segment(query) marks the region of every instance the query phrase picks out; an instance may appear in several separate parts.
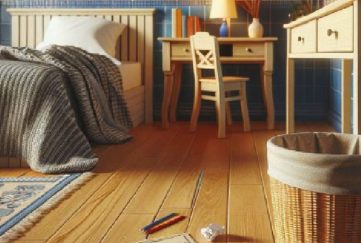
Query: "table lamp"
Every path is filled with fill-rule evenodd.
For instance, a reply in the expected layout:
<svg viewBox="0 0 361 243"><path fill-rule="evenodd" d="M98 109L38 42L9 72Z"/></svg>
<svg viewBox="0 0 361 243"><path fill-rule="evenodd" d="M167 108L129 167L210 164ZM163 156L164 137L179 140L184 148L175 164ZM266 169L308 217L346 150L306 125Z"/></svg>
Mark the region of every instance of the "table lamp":
<svg viewBox="0 0 361 243"><path fill-rule="evenodd" d="M215 18L219 18L223 19L223 22L220 28L219 32L221 37L227 37L230 32L227 25L227 21L230 21L231 18L236 18L238 17L237 12L235 1L236 0L212 0L211 12L210 13L210 18L214 19Z"/></svg>

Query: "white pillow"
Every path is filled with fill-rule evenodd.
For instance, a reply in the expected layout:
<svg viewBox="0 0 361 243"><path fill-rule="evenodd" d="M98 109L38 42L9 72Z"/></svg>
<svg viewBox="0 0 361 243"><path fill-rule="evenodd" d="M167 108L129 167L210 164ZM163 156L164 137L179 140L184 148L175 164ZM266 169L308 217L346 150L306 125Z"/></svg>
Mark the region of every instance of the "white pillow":
<svg viewBox="0 0 361 243"><path fill-rule="evenodd" d="M46 31L43 42L42 42L36 47L39 51L45 49L52 45L68 45L81 48L89 52L108 56L109 57L115 57L116 43L118 39L125 27L125 25L100 18L84 16L54 16L51 20Z"/></svg>

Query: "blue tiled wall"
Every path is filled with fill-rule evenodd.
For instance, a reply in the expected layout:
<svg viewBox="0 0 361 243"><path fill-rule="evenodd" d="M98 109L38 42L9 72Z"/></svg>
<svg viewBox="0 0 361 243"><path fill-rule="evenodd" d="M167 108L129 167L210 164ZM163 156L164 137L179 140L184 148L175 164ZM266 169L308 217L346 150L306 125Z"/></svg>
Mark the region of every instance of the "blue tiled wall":
<svg viewBox="0 0 361 243"><path fill-rule="evenodd" d="M342 64L340 60L332 60L330 64L330 98L329 119L332 125L336 130L340 132L341 130L341 97L342 88L341 90L342 80ZM352 91L353 87L351 82L351 97L349 97L349 98L351 102L351 110L352 112L352 108L353 96ZM351 115L351 122L352 120L352 113Z"/></svg>
<svg viewBox="0 0 361 243"><path fill-rule="evenodd" d="M26 0L18 1L8 0L3 2L1 14L1 44L10 44L10 19L5 10L7 6L18 7L92 7L96 8L137 7L151 7L157 10L155 23L156 37L171 36L171 8L180 6L185 13L199 16L204 20L202 28L216 35L220 21L208 19L210 0L108 0L95 1L89 0L66 1L56 0L49 1L43 0ZM298 63L296 71L297 78L296 89L296 119L301 120L326 120L329 116L329 78L330 72L329 63L325 61L309 61ZM285 111L285 77L286 43L286 33L282 26L288 21L288 15L293 1L270 1L264 0L261 11L261 21L264 25L265 31L265 36L275 36L280 39L275 45L275 56L274 85L273 89L277 119L283 119ZM259 82L260 67L256 65L226 65L223 72L228 75L245 75L251 78L247 88L250 114L252 119L265 119L265 112L262 99L261 86ZM184 119L189 119L191 111L193 95L193 78L190 65L184 67L180 100L178 111L178 116ZM163 76L161 68L161 43L156 40L155 51L155 62L154 69L155 85L154 89L155 95L155 118L159 119L163 88ZM247 36L247 26L250 22L250 18L241 10L239 10L239 19L233 22L232 32L234 36ZM215 119L214 104L204 102L201 115L203 119ZM232 107L234 115L239 117L239 107L236 102Z"/></svg>
<svg viewBox="0 0 361 243"><path fill-rule="evenodd" d="M341 76L341 61L337 60L332 60L330 66L330 110L329 108L330 113L330 117L329 119L334 127L335 127L337 131L341 131Z"/></svg>

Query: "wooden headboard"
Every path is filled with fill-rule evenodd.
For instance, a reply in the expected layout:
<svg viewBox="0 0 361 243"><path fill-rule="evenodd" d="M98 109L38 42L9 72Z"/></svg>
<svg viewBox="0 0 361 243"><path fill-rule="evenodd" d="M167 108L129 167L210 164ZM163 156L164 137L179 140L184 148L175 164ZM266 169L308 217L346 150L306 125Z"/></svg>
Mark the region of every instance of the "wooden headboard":
<svg viewBox="0 0 361 243"><path fill-rule="evenodd" d="M35 9L18 8L6 10L11 14L12 32L12 46L17 47L28 47L33 48L44 39L43 37L52 16L94 16L125 24L127 27L120 38L118 58L122 61L136 61L142 63L142 73L145 91L145 122L150 124L153 120L153 63L154 29L154 17L155 9L72 9L68 8L64 9Z"/></svg>

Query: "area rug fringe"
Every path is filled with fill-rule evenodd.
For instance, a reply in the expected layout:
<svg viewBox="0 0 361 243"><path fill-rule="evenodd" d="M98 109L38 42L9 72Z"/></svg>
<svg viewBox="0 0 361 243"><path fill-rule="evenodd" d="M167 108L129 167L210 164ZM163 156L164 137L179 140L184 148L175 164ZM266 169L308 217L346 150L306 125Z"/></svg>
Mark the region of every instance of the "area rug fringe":
<svg viewBox="0 0 361 243"><path fill-rule="evenodd" d="M63 189L60 191L41 206L35 210L13 227L1 236L0 237L0 243L8 243L17 239L21 237L24 233L30 229L44 217L48 213L56 206L63 201L71 196L74 191L78 189L96 175L91 172L84 173L78 178L73 181Z"/></svg>

